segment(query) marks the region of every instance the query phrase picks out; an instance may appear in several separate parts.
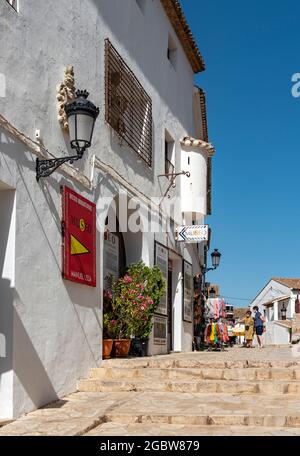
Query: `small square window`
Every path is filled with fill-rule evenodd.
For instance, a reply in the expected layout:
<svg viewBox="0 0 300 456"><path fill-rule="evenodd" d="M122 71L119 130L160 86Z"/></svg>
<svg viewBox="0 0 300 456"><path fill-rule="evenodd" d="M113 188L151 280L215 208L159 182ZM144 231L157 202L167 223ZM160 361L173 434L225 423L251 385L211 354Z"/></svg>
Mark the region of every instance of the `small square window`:
<svg viewBox="0 0 300 456"><path fill-rule="evenodd" d="M166 130L165 135L165 148L164 146L165 152L165 174L173 174L175 171L175 144L173 139ZM169 178L172 179L171 175Z"/></svg>
<svg viewBox="0 0 300 456"><path fill-rule="evenodd" d="M169 60L174 68L176 68L177 62L177 48L175 42L171 36L169 35L168 41L167 56L168 60Z"/></svg>
<svg viewBox="0 0 300 456"><path fill-rule="evenodd" d="M18 11L18 0L6 0L15 11Z"/></svg>
<svg viewBox="0 0 300 456"><path fill-rule="evenodd" d="M136 2L138 5L142 13L146 12L145 11L145 8L146 0L136 0Z"/></svg>

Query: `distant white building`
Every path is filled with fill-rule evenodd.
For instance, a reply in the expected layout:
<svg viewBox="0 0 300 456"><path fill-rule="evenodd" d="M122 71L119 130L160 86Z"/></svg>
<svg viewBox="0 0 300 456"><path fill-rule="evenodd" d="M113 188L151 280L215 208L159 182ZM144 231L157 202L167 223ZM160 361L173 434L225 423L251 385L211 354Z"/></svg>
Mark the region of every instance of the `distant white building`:
<svg viewBox="0 0 300 456"><path fill-rule="evenodd" d="M266 327L265 340L266 344L289 344L294 336L299 333L300 303L300 279L280 278L272 278L259 293L254 299L251 304L251 308L257 306L266 320Z"/></svg>

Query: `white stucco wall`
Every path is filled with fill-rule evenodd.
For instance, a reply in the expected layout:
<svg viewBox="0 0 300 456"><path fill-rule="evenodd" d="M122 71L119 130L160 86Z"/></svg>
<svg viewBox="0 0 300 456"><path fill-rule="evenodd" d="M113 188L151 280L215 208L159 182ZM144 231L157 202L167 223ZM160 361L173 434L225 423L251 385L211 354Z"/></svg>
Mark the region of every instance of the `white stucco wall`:
<svg viewBox="0 0 300 456"><path fill-rule="evenodd" d="M264 335L266 345L288 345L290 342L290 335L289 330L288 328L273 321L272 322L268 322L266 328L266 332Z"/></svg>
<svg viewBox="0 0 300 456"><path fill-rule="evenodd" d="M187 213L194 213L206 215L207 179L207 153L200 148L184 148L181 152L181 166L182 170L190 172L190 178L187 179L185 175L181 177L181 187L182 195L181 204L182 212Z"/></svg>
<svg viewBox="0 0 300 456"><path fill-rule="evenodd" d="M101 334L100 287L92 288L61 280L61 253L60 214L61 200L59 183L54 179L47 182L40 188L36 183L33 169L31 154L24 152L23 146L1 130L1 150L7 166L0 168L0 179L16 189L16 203L15 280L14 286L10 288L10 300L7 304L10 308L11 322L4 330L7 335L7 342L11 339L11 352L14 375L13 380L13 402L12 415L6 417L14 417L40 406L76 389L76 382L78 378L87 374L90 367L98 365L101 355ZM81 188L74 188L85 196L92 197ZM66 183L73 187L72 183L61 177L60 184Z"/></svg>
<svg viewBox="0 0 300 456"><path fill-rule="evenodd" d="M1 113L24 133L33 137L36 129L40 130L42 139L49 151L57 155L68 152L68 138L63 136L57 120L56 99L56 87L63 79L64 68L69 64L74 66L76 88L86 88L90 93L90 98L101 110L95 128L92 149L85 154L85 159L75 165L89 173L89 156L95 152L104 162L113 163L114 169L148 195L161 196L161 187L166 188L168 180L156 178L158 174L164 173L164 137L166 129L175 141L176 169L180 168L180 140L183 136L194 132L192 105L193 99L193 72L177 38L159 1L146 2L144 14L134 0L91 0L79 1L55 0L49 3L42 3L35 0L30 0L21 4L20 13L16 13L2 1L0 6L3 40L7 36L8 45L3 48L0 57L0 67L6 77L6 96L1 104ZM154 148L154 162L152 170L124 145L121 147L109 128L104 128L104 40L108 37L151 97L153 106ZM169 33L178 47L178 54L176 70L170 63L166 56ZM180 185L178 181L176 190L179 194ZM32 116L25 116L24 112L30 112Z"/></svg>
<svg viewBox="0 0 300 456"><path fill-rule="evenodd" d="M55 157L70 153L67 136L62 133L57 119L56 86L62 81L66 65L74 65L76 87L90 91L90 98L101 110L95 129L92 147L76 165L89 179L91 171L90 158L95 154L144 195L162 197L169 181L156 175L164 173L164 149L165 129L175 141L175 171L181 171L181 155L180 140L186 135L194 135L192 107L193 95L193 73L189 63L159 1L146 1L143 13L134 0L89 0L81 1L55 0L51 2L28 1L20 3L20 10L18 14L4 2L0 3L1 41L8 44L0 49L0 67L6 86L5 97L1 98L0 113L21 132L34 139L35 130L39 128L42 142ZM6 347L10 352L10 360L1 373L1 395L5 390L5 410L3 418L16 417L75 390L77 380L87 375L89 368L99 365L102 353L101 341L102 321L101 298L102 293L103 239L100 226L97 235L97 288L91 288L61 279L61 203L60 186L65 184L97 204L104 196L117 194L119 187L113 179L98 170L93 171L95 188L90 190L69 178L59 170L38 184L35 179L35 157L27 147L0 127L0 181L15 190L15 255L8 268L15 281L5 285L9 293L9 303L4 331ZM104 40L108 36L153 100L153 165L150 169L137 155L119 142L104 120ZM184 324L181 317L182 291L179 285L174 304L174 320L176 327L175 346L182 350L191 350L192 324ZM147 264L153 264L154 233L142 237L142 251L133 252L136 245L132 236L126 240L131 260L142 258ZM195 263L194 273L198 272L198 255L194 248L177 247L173 237L159 234L154 236L165 245L178 249L182 256ZM165 58L169 34L178 48L176 68ZM176 188L171 190L172 195L180 196L181 186L178 178ZM182 216L180 205L176 205L175 217L180 221Z"/></svg>
<svg viewBox="0 0 300 456"><path fill-rule="evenodd" d="M280 298L284 296L290 296L291 292L290 288L277 282L273 280L270 280L254 299L251 303L251 308L255 307L253 306L258 306L261 313L263 313L264 308L263 304L268 302L276 298L276 297Z"/></svg>

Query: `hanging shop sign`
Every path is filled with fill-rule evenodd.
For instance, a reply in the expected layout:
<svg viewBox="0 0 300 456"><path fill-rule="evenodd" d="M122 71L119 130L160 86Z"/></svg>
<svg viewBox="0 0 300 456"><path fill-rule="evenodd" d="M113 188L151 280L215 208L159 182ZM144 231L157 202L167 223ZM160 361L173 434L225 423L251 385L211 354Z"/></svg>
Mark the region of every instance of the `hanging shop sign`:
<svg viewBox="0 0 300 456"><path fill-rule="evenodd" d="M165 294L161 297L160 302L155 312L155 313L165 315L167 315L167 300L168 278L168 248L167 248L161 244L159 242L155 241L155 264L159 267L166 282L166 289Z"/></svg>
<svg viewBox="0 0 300 456"><path fill-rule="evenodd" d="M119 237L114 234L107 231L104 237L104 253L103 257L104 257L103 269L105 288L106 289L110 288L110 278L117 280L119 277L120 266L119 257Z"/></svg>
<svg viewBox="0 0 300 456"><path fill-rule="evenodd" d="M167 343L167 318L162 316L154 315L153 333L154 339L154 345L166 345Z"/></svg>
<svg viewBox="0 0 300 456"><path fill-rule="evenodd" d="M197 243L203 241L207 241L209 237L209 226L207 225L187 225L185 226L181 226L177 227L176 232L176 240L180 242L193 243Z"/></svg>
<svg viewBox="0 0 300 456"><path fill-rule="evenodd" d="M192 265L183 259L183 320L189 322L193 322L193 278Z"/></svg>
<svg viewBox="0 0 300 456"><path fill-rule="evenodd" d="M62 229L63 251L63 278L69 280L90 286L96 287L96 205L83 197L66 186L62 187L63 206Z"/></svg>

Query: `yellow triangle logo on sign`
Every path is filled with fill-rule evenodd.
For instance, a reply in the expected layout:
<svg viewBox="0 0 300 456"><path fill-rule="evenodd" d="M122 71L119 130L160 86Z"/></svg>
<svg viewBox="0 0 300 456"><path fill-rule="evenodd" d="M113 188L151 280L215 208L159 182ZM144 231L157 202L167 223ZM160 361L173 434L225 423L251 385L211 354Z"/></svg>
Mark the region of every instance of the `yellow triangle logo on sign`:
<svg viewBox="0 0 300 456"><path fill-rule="evenodd" d="M86 254L91 252L81 243L72 235L70 235L71 241L71 255Z"/></svg>

